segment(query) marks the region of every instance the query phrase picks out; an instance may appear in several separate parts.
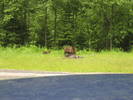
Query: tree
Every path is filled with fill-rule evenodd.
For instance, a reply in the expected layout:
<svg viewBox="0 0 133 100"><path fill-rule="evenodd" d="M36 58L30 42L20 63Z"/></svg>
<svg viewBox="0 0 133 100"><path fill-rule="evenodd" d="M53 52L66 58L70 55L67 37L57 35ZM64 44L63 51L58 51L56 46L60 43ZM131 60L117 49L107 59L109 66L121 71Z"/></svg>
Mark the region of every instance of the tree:
<svg viewBox="0 0 133 100"><path fill-rule="evenodd" d="M15 46L28 45L30 44L48 48L61 48L65 45L73 45L81 49L89 49L98 51L105 50L111 50L114 48L119 48L125 51L129 51L132 47L133 41L133 28L132 30L133 24L133 1L131 0L86 0L30 0L1 0L0 3L0 45L5 47L8 46Z"/></svg>

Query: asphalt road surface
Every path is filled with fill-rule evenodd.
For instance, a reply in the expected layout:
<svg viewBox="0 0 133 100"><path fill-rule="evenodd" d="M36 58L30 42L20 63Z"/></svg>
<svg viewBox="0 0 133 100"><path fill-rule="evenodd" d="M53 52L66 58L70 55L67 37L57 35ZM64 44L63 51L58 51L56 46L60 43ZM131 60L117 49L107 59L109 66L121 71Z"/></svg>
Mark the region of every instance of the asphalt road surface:
<svg viewBox="0 0 133 100"><path fill-rule="evenodd" d="M133 75L131 74L103 74L101 75L77 75L61 76L41 77L20 79L6 80L0 80L0 100L133 100Z"/></svg>

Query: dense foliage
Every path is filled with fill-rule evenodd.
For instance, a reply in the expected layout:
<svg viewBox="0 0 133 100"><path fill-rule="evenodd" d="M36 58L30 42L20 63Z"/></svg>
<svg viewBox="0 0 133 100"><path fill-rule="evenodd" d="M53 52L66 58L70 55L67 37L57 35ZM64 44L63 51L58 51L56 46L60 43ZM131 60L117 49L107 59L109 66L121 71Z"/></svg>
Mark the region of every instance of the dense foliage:
<svg viewBox="0 0 133 100"><path fill-rule="evenodd" d="M133 0L0 0L0 45L5 47L10 46L14 46L31 45L36 45L41 47L54 48L60 48L65 45L73 45L80 49L86 49L97 50L97 51L105 49L119 48L123 50L128 51L132 47L133 41Z"/></svg>

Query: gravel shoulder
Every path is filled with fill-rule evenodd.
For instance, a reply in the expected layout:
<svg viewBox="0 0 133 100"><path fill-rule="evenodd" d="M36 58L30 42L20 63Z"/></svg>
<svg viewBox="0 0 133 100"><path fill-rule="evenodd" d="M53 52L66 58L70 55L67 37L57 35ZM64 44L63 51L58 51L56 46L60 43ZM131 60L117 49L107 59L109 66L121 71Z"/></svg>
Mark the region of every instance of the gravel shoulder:
<svg viewBox="0 0 133 100"><path fill-rule="evenodd" d="M71 73L59 72L50 72L36 71L31 71L17 70L9 70L1 69L0 72L0 80L13 79L22 78L26 78L39 77L54 76L69 75L71 75Z"/></svg>
<svg viewBox="0 0 133 100"><path fill-rule="evenodd" d="M46 72L42 71L30 71L18 70L14 70L0 69L0 80L15 79L21 78L25 78L40 77L55 76L71 75L85 75L100 74L128 74L126 73L117 73L103 72L97 72L83 73L76 73L62 72L50 72L44 71Z"/></svg>

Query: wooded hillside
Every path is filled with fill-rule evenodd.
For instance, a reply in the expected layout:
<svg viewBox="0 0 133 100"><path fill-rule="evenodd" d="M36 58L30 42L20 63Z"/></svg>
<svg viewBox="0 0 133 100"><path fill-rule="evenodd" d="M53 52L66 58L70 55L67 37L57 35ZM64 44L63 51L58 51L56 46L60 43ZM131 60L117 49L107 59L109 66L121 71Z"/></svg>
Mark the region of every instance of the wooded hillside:
<svg viewBox="0 0 133 100"><path fill-rule="evenodd" d="M0 45L5 47L10 46L14 46L32 45L36 45L41 47L54 48L60 48L66 45L73 45L80 49L89 49L98 51L106 49L110 50L113 48L119 48L125 51L127 51L131 49L133 42L133 0L0 0Z"/></svg>

